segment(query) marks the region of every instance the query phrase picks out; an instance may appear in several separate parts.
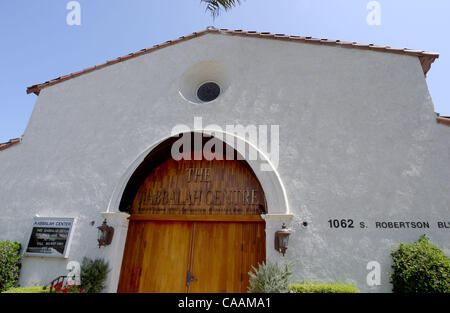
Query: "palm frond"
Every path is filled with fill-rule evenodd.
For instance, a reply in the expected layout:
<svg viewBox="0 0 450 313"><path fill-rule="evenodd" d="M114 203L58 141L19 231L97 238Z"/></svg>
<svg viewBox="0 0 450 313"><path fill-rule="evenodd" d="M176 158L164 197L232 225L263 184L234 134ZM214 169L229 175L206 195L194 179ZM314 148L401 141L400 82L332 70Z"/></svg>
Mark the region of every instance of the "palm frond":
<svg viewBox="0 0 450 313"><path fill-rule="evenodd" d="M214 18L218 16L220 14L221 10L227 11L241 3L241 0L202 0L200 1L206 4L206 10L210 12Z"/></svg>

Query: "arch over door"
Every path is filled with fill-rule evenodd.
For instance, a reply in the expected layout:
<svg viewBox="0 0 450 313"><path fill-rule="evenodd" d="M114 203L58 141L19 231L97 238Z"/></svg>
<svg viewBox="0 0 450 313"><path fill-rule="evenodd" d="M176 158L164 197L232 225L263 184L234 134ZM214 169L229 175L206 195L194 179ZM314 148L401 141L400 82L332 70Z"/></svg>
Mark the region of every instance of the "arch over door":
<svg viewBox="0 0 450 313"><path fill-rule="evenodd" d="M130 222L122 266L119 288L119 292L246 292L251 266L265 260L265 222L261 217L266 205L264 193L257 179L246 163L241 161L211 160L186 160L176 161L170 158L152 169L139 187L132 202Z"/></svg>

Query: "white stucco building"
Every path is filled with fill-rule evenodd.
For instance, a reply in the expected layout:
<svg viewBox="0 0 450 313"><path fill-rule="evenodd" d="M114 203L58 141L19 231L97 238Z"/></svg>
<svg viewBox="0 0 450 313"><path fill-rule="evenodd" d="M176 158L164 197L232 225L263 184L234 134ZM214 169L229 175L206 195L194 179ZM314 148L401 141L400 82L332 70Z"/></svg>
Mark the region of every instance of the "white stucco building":
<svg viewBox="0 0 450 313"><path fill-rule="evenodd" d="M224 142L230 145L234 139L250 170L246 175L255 177L263 191L263 211L265 260L280 262L287 260L295 262L294 281L313 280L328 282L344 281L355 283L362 292L390 292L390 252L396 243L416 241L423 233L450 255L450 118L436 116L425 77L438 55L421 51L302 37L209 28L204 31L161 44L80 72L29 87L28 92L39 96L23 137L0 146L0 240L19 240L26 249L35 217L75 218L69 250L65 258L24 256L20 279L21 286L42 285L67 272L66 267L70 261L80 261L86 257L108 259L111 271L108 277L107 292L116 292L119 286L125 246L129 244L129 211L143 178L165 160L174 128L184 125L197 132L212 124L221 128ZM274 235L284 221L292 230L288 248L284 257L274 249ZM115 229L111 245L98 248L97 229L105 219ZM220 93L213 101L200 101L198 88L209 81L220 87ZM256 126L259 139L233 134L227 131L226 125ZM374 264L380 264L381 283L368 283L367 277ZM261 126L267 126L274 145L261 146ZM144 174L136 170L156 160L161 162L147 166ZM258 159L249 158L250 151L258 152Z"/></svg>

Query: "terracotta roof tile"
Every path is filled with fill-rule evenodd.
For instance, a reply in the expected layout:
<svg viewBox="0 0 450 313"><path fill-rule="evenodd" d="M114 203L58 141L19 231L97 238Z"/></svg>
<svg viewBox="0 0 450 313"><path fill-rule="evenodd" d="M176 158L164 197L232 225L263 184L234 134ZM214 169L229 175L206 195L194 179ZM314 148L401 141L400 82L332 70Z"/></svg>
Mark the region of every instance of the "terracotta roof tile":
<svg viewBox="0 0 450 313"><path fill-rule="evenodd" d="M317 44L367 50L382 52L410 55L419 57L425 76L430 68L432 63L439 57L439 54L417 50L413 50L405 48L392 48L388 46L382 46L370 44L365 44L353 42L348 42L336 40L323 39L310 37L292 36L288 36L284 34L273 34L269 32L262 32L224 29L217 29L213 27L208 27L207 29L199 32L195 32L189 35L180 37L178 39L166 41L165 43L155 45L152 47L141 50L113 60L110 60L103 64L96 66L51 80L44 83L33 85L27 88L27 94L34 93L38 95L43 88L54 85L58 83L93 71L107 66L149 53L164 47L209 33L224 34L246 37L253 37L277 40L286 40L295 42Z"/></svg>
<svg viewBox="0 0 450 313"><path fill-rule="evenodd" d="M20 138L11 139L9 142L1 143L0 144L0 151L3 150L4 150L22 141L22 140L21 136Z"/></svg>
<svg viewBox="0 0 450 313"><path fill-rule="evenodd" d="M450 116L441 116L437 117L437 122L441 124L443 124L449 126L450 126Z"/></svg>

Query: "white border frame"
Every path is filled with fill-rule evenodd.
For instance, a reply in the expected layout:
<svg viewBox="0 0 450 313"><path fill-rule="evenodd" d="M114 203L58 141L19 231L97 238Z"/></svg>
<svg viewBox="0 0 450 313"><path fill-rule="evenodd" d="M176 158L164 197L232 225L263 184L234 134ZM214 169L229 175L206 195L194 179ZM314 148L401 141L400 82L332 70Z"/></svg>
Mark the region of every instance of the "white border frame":
<svg viewBox="0 0 450 313"><path fill-rule="evenodd" d="M62 218L54 217L46 217L34 216L33 219L33 223L30 231L28 236L27 243L25 247L23 255L29 257L42 257L56 259L67 259L69 254L76 222L76 218L66 217L60 217ZM70 226L69 231L68 237L65 246L64 251L62 256L52 255L48 254L38 253L27 252L31 237L34 227L34 223L40 220L71 221L72 225ZM50 228L66 228L64 227L47 227Z"/></svg>

